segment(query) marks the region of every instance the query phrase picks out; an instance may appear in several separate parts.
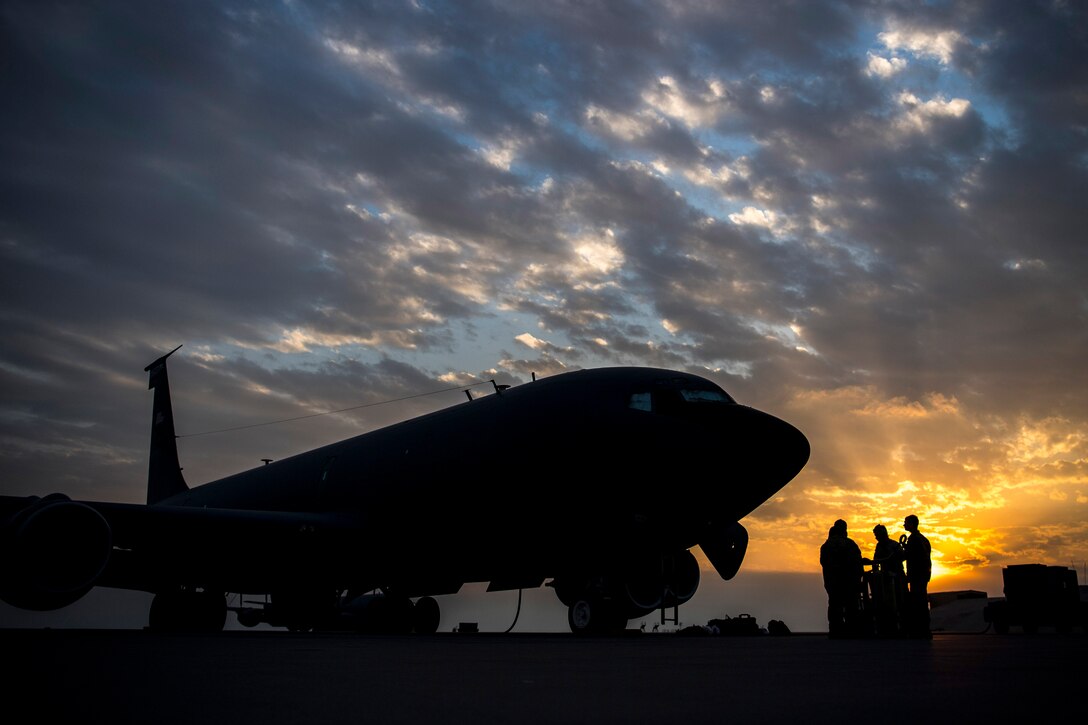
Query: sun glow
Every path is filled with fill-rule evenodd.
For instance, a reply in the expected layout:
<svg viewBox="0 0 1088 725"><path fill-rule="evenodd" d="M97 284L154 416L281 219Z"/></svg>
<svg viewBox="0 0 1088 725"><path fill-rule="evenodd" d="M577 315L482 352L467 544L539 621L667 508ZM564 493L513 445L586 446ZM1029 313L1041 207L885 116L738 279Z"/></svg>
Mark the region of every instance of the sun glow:
<svg viewBox="0 0 1088 725"><path fill-rule="evenodd" d="M873 525L884 524L894 539L904 535L903 518L910 513L919 516L920 530L932 543L933 590L990 587L992 596L1000 596L1000 568L1021 562L1066 565L1088 559L1088 505L1088 435L1071 421L1060 417L1010 419L973 413L957 398L931 391L914 397L884 395L874 386L798 392L782 415L808 434L813 452L809 465L776 496L743 521L752 536L745 566L767 571L819 571L817 552L833 520L847 520L850 534L868 557L874 548Z"/></svg>

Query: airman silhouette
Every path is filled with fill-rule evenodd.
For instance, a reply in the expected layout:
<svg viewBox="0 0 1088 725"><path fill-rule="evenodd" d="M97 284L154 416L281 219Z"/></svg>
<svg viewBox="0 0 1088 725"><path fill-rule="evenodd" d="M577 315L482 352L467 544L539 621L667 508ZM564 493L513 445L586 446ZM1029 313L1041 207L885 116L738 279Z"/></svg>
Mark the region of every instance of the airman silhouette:
<svg viewBox="0 0 1088 725"><path fill-rule="evenodd" d="M827 539L820 549L820 561L823 572L824 585L828 595L828 617L829 637L841 637L856 633L863 575L862 557L859 546L848 537L846 522L839 518L830 529Z"/></svg>
<svg viewBox="0 0 1088 725"><path fill-rule="evenodd" d="M904 552L902 546L896 541L890 538L886 527L881 523L872 528L876 542L872 559L864 558L862 563L871 565L873 570L865 575L868 582L877 635L886 636L897 636L901 630L901 618L906 599L906 581L903 569Z"/></svg>
<svg viewBox="0 0 1088 725"><path fill-rule="evenodd" d="M906 624L907 634L916 637L931 637L928 596L928 585L931 575L931 546L929 540L918 531L919 522L918 517L912 514L907 516L904 521L904 528L911 534L906 539L904 546L907 571L906 575L909 588Z"/></svg>

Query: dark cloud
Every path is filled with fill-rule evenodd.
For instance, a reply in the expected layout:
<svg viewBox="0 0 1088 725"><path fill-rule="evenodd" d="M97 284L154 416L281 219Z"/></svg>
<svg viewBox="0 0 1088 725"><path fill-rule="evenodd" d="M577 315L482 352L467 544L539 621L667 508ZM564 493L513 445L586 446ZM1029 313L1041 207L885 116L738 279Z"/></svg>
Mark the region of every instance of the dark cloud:
<svg viewBox="0 0 1088 725"><path fill-rule="evenodd" d="M1005 100L1010 114L1022 133L1024 145L1043 147L1051 151L1083 150L1088 142L1085 131L1088 120L1088 104L1083 93L1088 81L1088 11L1082 3L1036 1L1015 4L984 3L977 17L977 33L987 42L979 46L977 72L990 91Z"/></svg>
<svg viewBox="0 0 1088 725"><path fill-rule="evenodd" d="M956 400L965 419L1007 427L1054 418L1083 429L1088 390L1077 384L1088 348L1083 189L1088 187L1085 8L1075 2L967 3L790 2L345 4L164 3L154 9L113 3L4 3L0 13L0 303L0 474L6 494L63 490L89 497L141 500L149 400L141 366L184 341L176 361L179 427L202 432L428 392L476 377L517 382L571 368L640 363L692 370L716 380L744 402L798 414L815 430L823 425L813 400L864 389L852 406L937 395ZM195 482L464 399L456 393L246 432L244 444L211 436L182 439L188 474ZM814 478L868 480L849 451L863 451L867 466L903 441L845 424L821 433ZM955 478L952 455L928 470ZM962 431L961 453L984 445Z"/></svg>

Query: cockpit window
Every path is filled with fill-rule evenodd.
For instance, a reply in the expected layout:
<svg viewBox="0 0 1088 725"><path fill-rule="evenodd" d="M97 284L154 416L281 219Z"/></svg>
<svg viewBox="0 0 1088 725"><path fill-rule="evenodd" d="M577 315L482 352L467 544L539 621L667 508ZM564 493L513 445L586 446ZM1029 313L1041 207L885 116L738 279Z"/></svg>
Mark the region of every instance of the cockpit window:
<svg viewBox="0 0 1088 725"><path fill-rule="evenodd" d="M724 404L731 404L736 403L729 395L720 390L706 389L676 388L669 386L663 386L651 392L639 392L631 394L628 405L632 409L659 413L676 414L692 408L701 408L707 405Z"/></svg>
<svg viewBox="0 0 1088 725"><path fill-rule="evenodd" d="M701 389L699 390L691 390L683 389L679 391L685 402L704 403L735 403L733 399L722 391Z"/></svg>

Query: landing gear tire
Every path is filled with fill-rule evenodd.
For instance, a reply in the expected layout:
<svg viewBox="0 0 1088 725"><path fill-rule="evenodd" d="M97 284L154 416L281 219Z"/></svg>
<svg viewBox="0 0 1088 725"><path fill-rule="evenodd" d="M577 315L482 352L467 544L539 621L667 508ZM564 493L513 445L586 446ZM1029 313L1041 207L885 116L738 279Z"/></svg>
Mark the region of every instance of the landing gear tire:
<svg viewBox="0 0 1088 725"><path fill-rule="evenodd" d="M226 619L226 600L223 594L210 591L199 591L177 590L157 593L154 597L149 614L149 626L151 630L169 632L216 632L222 630Z"/></svg>
<svg viewBox="0 0 1088 725"><path fill-rule="evenodd" d="M258 609L243 609L237 612L237 619L239 624L244 627L251 628L257 626L261 621L261 613Z"/></svg>
<svg viewBox="0 0 1088 725"><path fill-rule="evenodd" d="M571 630L575 635L585 636L591 633L595 615L593 603L586 599L576 599L568 608L568 623Z"/></svg>
<svg viewBox="0 0 1088 725"><path fill-rule="evenodd" d="M149 613L149 628L154 631L165 632L181 630L183 614L182 592L160 592L154 596Z"/></svg>
<svg viewBox="0 0 1088 725"><path fill-rule="evenodd" d="M367 604L360 622L359 631L370 634L407 634L412 631L415 612L411 600L405 597L382 595L374 596Z"/></svg>
<svg viewBox="0 0 1088 725"><path fill-rule="evenodd" d="M418 599L412 607L412 629L419 634L434 634L438 629L441 618L440 607L435 599L427 595Z"/></svg>
<svg viewBox="0 0 1088 725"><path fill-rule="evenodd" d="M577 636L618 634L626 627L627 619L615 606L606 600L588 597L576 599L568 608L568 623L571 630Z"/></svg>
<svg viewBox="0 0 1088 725"><path fill-rule="evenodd" d="M262 620L273 626L286 627L289 632L301 633L326 629L335 624L336 607L338 592L315 587L297 586L270 593L270 606L263 611Z"/></svg>
<svg viewBox="0 0 1088 725"><path fill-rule="evenodd" d="M408 634L412 631L413 621L413 604L407 597L391 596L386 596L387 608L385 612L385 620L382 626L382 631L389 634Z"/></svg>

